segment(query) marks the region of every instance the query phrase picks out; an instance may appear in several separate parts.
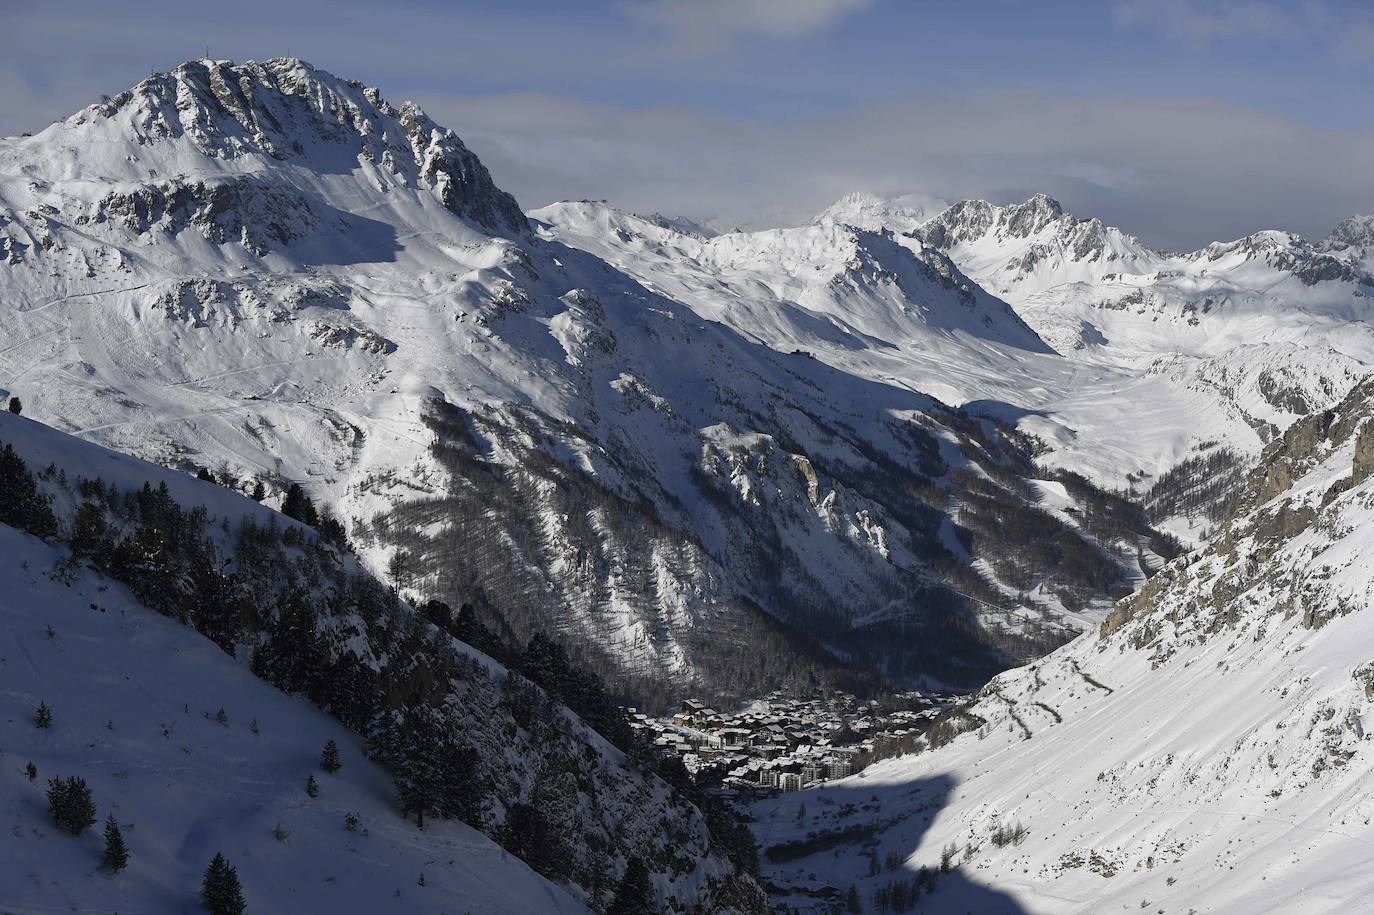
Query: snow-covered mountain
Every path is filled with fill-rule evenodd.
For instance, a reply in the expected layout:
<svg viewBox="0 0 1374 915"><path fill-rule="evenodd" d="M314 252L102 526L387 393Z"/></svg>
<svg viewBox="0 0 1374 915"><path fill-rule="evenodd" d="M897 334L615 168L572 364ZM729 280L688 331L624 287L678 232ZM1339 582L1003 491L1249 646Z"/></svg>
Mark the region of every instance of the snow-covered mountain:
<svg viewBox="0 0 1374 915"><path fill-rule="evenodd" d="M1013 396L1042 376L1015 368L1062 361L1005 303L983 292L939 252L831 221L805 230L717 236L666 217L630 218L593 203L550 208L532 226L459 139L418 110L294 60L189 62L29 137L0 141L0 320L0 375L34 417L83 437L175 468L207 467L245 492L261 480L274 503L292 480L337 511L368 562L414 596L475 604L485 620L521 639L551 629L625 693L652 704L691 690L730 698L786 683L881 675L973 685L1013 660L1036 655L1096 618L1171 552L1141 515L1074 480L1069 487L1035 468L1033 444L1008 426L1028 406ZM954 411L940 401L979 385L998 394L976 410ZM651 277L625 266L624 245L648 264L657 245L664 271ZM1040 552L1034 564L1010 558L1031 544ZM1011 509L1024 525L994 522Z"/></svg>
<svg viewBox="0 0 1374 915"><path fill-rule="evenodd" d="M1220 444L1242 455L1253 455L1293 420L1337 401L1374 362L1374 332L1368 319L1373 288L1369 219L1353 217L1316 245L1288 233L1263 232L1187 254L1160 252L1100 220L1075 218L1045 194L1008 207L970 199L936 211L864 195L850 195L803 228L690 239L640 228L638 218L596 204L559 204L532 215L558 237L592 251L703 313L781 349L800 348L850 373L925 390L952 404L1004 404L996 409L1043 442L1042 460L1112 486L1146 486L1175 464ZM866 258L888 266L902 261L892 248L905 248L920 263L941 264L945 254L959 281L1004 299L1054 352L1027 345L993 309L980 309L984 328L943 324L928 316L958 313L929 292L903 288L897 306L850 290L844 265ZM1180 518L1179 533L1197 533Z"/></svg>
<svg viewBox="0 0 1374 915"><path fill-rule="evenodd" d="M1363 286L1338 277L1306 284L1292 273L1294 263L1325 264L1331 257L1294 240L1292 252L1256 262L1213 245L1212 276L1205 284L1230 290L1225 309L1198 293L1203 281L1169 272L1170 258L1097 221L1076 219L1043 194L1009 208L968 200L931 217L861 195L845 198L807 227L701 238L683 235L600 203L566 202L531 213L538 230L596 254L692 309L776 350L806 352L848 374L919 390L1010 423L1035 438L1041 464L1079 473L1101 485L1145 491L1172 467L1219 445L1247 460L1294 419L1340 398L1374 361L1374 333L1362 318ZM1158 519L1189 541L1207 527L1207 518L1194 514ZM980 286L1005 296L1016 308L986 294ZM1160 303L1181 296L1171 310Z"/></svg>
<svg viewBox="0 0 1374 915"><path fill-rule="evenodd" d="M1107 910L1253 912L1347 912L1367 910L1374 883L1368 852L1374 756L1366 730L1374 687L1371 539L1374 522L1374 388L1366 379L1336 406L1301 419L1266 449L1229 521L1203 551L1172 563L1093 632L1039 661L1002 675L931 730L922 754L877 764L858 777L760 804L756 826L774 884L814 892L817 882L845 890L853 883L867 911L878 893L900 882L905 890L925 867L938 879L923 881L917 911L1096 912ZM955 871L938 875L946 847Z"/></svg>
<svg viewBox="0 0 1374 915"><path fill-rule="evenodd" d="M963 201L902 236L909 245L935 245L988 290L1006 299L1043 338L1073 360L1165 375L1184 389L1209 392L1258 435L1249 441L1244 429L1230 429L1229 444L1251 452L1298 417L1337 401L1374 360L1374 335L1369 320L1374 299L1374 275L1370 275L1368 219L1354 217L1316 245L1290 233L1268 231L1183 254L1154 251L1119 229L1069 215L1053 198L1037 195L1018 205L996 206L983 201Z"/></svg>

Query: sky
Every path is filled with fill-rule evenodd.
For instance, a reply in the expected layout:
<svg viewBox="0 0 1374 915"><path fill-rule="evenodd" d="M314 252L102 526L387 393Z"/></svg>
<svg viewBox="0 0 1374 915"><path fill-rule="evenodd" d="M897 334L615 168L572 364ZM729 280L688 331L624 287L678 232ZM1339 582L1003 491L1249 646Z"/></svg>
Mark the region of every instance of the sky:
<svg viewBox="0 0 1374 915"><path fill-rule="evenodd" d="M1161 247L1187 249L1265 228L1283 228L1318 239L1349 214L1374 211L1374 4L1323 0L1037 0L577 0L469 0L172 2L133 0L117 5L80 0L0 1L0 136L35 130L149 74L204 55L240 60L289 55L380 88L390 100L414 99L478 153L500 183L530 209L559 199L596 198L636 211L684 215L722 228L799 224L848 191L1010 202L1047 191L1078 215L1099 217Z"/></svg>

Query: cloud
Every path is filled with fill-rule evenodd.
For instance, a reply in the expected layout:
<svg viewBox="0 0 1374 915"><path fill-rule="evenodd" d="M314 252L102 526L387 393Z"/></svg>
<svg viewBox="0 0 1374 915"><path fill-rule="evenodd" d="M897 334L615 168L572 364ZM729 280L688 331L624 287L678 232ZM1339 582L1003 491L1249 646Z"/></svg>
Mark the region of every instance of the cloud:
<svg viewBox="0 0 1374 915"><path fill-rule="evenodd" d="M1264 0L1119 0L1112 7L1113 20L1118 28L1137 28L1151 31L1173 40L1200 46L1225 41L1314 41L1339 58L1367 61L1367 55L1374 51L1374 16L1369 9L1360 5L1347 6L1321 0L1281 3Z"/></svg>
<svg viewBox="0 0 1374 915"><path fill-rule="evenodd" d="M687 108L622 109L545 95L421 98L428 111L458 132L527 208L566 198L604 198L631 210L675 213L725 227L799 224L847 192L860 190L889 195L923 192L949 198L980 197L1005 202L1045 190L1081 216L1098 216L1160 246L1191 249L1214 239L1235 238L1262 228L1285 228L1318 238L1350 213L1374 209L1374 129L1324 129L1256 109L1210 101L1171 99L1087 98L1022 92L905 98L839 114L772 124L726 118Z"/></svg>
<svg viewBox="0 0 1374 915"><path fill-rule="evenodd" d="M1290 5L1286 7L1256 0L1122 0L1113 6L1113 17L1118 26L1146 28L1174 39L1192 43L1203 44L1219 39L1269 38L1292 33L1300 27L1305 28L1308 14Z"/></svg>
<svg viewBox="0 0 1374 915"><path fill-rule="evenodd" d="M848 16L871 7L872 0L639 0L625 6L632 17L665 29L680 46L696 50L712 49L739 37L759 37L779 39L794 39L819 31Z"/></svg>

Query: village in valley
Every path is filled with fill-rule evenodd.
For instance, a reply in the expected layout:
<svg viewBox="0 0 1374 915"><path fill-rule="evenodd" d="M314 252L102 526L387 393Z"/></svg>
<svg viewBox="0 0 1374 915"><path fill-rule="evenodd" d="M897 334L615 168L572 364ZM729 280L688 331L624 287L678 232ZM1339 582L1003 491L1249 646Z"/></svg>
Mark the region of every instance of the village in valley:
<svg viewBox="0 0 1374 915"><path fill-rule="evenodd" d="M904 693L877 700L861 700L849 693L837 691L801 698L776 691L733 712L718 712L699 700L687 699L672 717L653 718L628 708L632 728L647 735L654 745L678 755L698 784L745 796L800 790L859 772L874 762L912 751L916 740L940 714L957 700L951 695Z"/></svg>

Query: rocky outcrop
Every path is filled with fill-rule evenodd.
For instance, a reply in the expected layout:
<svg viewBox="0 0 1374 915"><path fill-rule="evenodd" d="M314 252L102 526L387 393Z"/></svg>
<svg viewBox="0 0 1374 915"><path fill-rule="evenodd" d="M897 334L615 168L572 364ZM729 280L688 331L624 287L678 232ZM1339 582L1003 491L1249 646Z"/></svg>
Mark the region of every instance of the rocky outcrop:
<svg viewBox="0 0 1374 915"><path fill-rule="evenodd" d="M284 247L320 228L322 220L307 197L287 185L249 177L226 181L167 182L109 193L96 204L95 213L83 220L99 224L113 221L140 235L156 230L175 236L190 228L212 244L238 243L258 257ZM337 219L333 230L347 231L347 224Z"/></svg>
<svg viewBox="0 0 1374 915"><path fill-rule="evenodd" d="M1356 437L1352 465L1352 477L1353 483L1359 483L1374 472L1374 422L1366 422Z"/></svg>
<svg viewBox="0 0 1374 915"><path fill-rule="evenodd" d="M514 197L496 187L485 167L451 130L438 126L413 102L393 107L373 88L340 79L297 59L275 58L263 62L193 61L150 77L132 89L89 108L70 121L74 127L96 118L128 117L143 144L188 137L207 156L234 160L255 154L282 161L312 160L324 146L330 167L337 167L337 151L342 148L351 162L376 165L407 186L430 189L448 210L497 234L524 234L529 226Z"/></svg>

